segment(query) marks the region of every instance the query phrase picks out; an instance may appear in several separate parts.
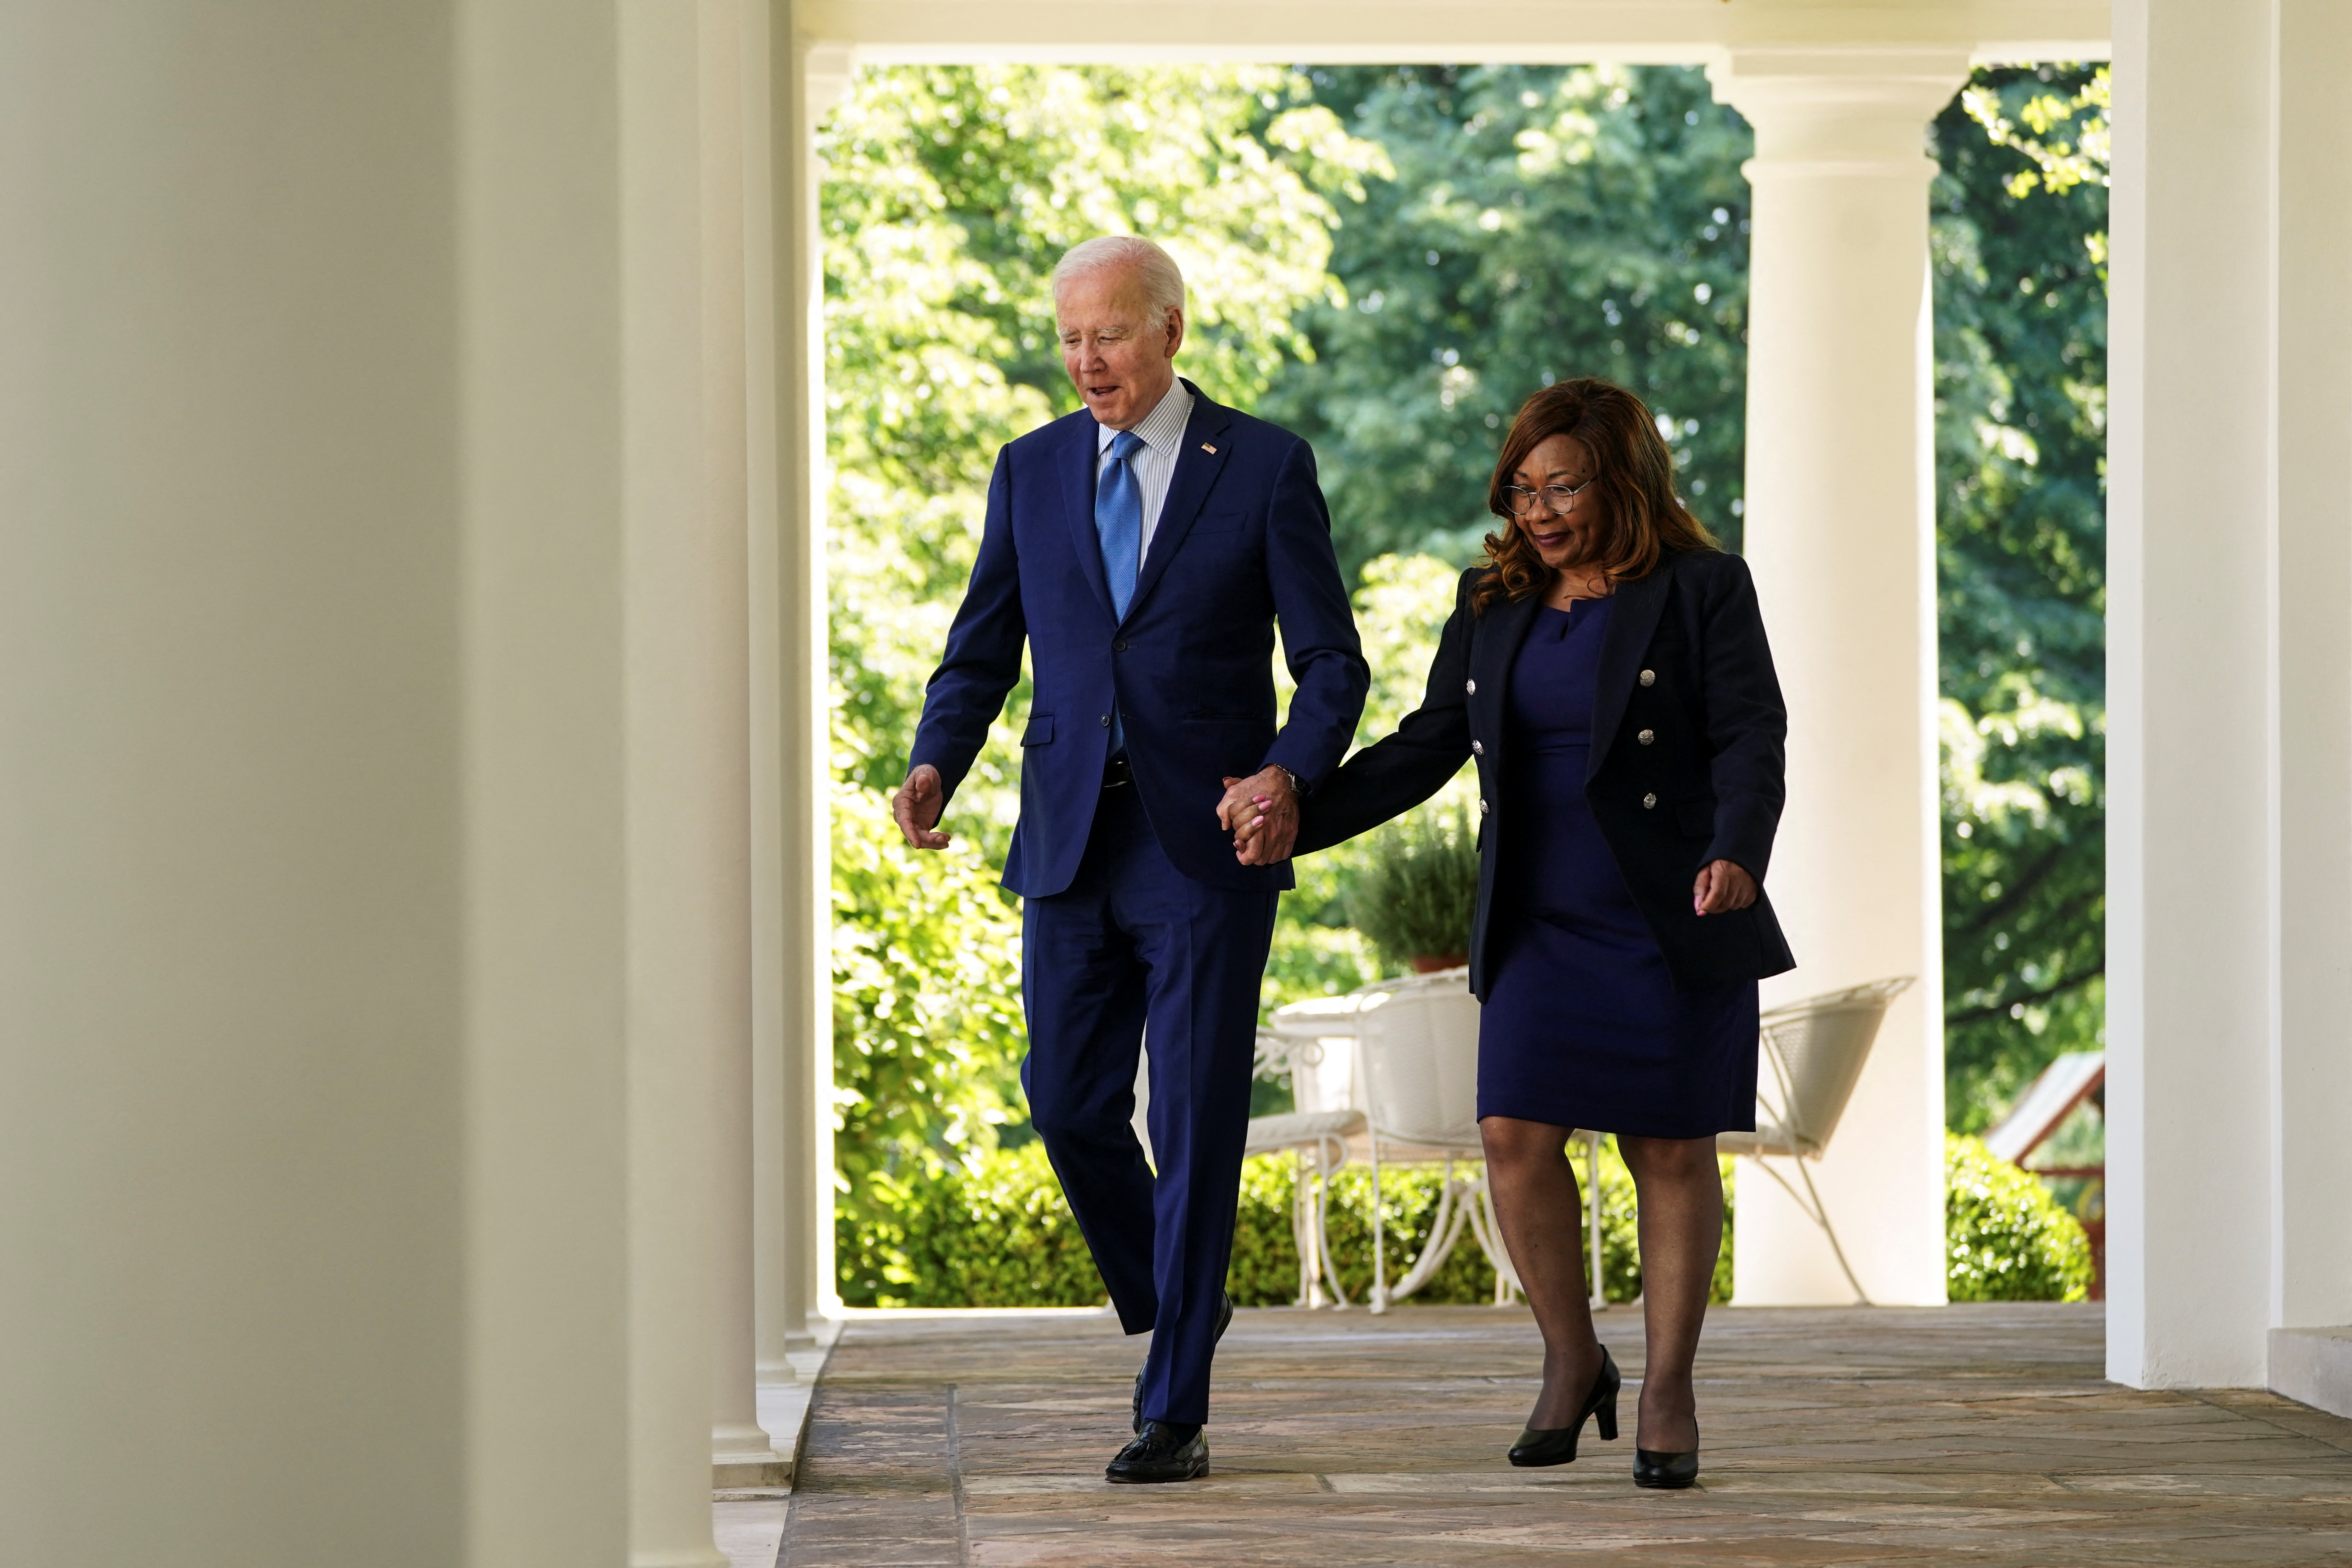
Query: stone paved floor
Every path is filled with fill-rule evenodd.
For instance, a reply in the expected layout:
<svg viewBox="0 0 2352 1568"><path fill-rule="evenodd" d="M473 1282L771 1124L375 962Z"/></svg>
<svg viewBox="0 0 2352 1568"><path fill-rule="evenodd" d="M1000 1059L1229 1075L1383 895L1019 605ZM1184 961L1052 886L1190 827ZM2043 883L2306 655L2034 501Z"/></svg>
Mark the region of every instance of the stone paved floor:
<svg viewBox="0 0 2352 1568"><path fill-rule="evenodd" d="M1698 1490L1642 1493L1630 1485L1633 1400L1643 1357L1638 1316L1620 1308L1601 1328L1626 1376L1624 1436L1555 1470L1512 1470L1501 1458L1533 1397L1540 1353L1531 1322L1521 1310L1406 1307L1386 1316L1255 1310L1239 1314L1217 1363L1211 1478L1183 1486L1108 1487L1100 1468L1119 1445L1139 1346L1097 1315L858 1321L844 1331L820 1388L778 1563L787 1568L894 1568L950 1564L1430 1565L1633 1561L1645 1565L1825 1564L2286 1564L2352 1563L2352 1424L2263 1393L2134 1393L2103 1382L2097 1307L1972 1306L1929 1310L1718 1310L1710 1319L1699 1370L1706 1471Z"/></svg>

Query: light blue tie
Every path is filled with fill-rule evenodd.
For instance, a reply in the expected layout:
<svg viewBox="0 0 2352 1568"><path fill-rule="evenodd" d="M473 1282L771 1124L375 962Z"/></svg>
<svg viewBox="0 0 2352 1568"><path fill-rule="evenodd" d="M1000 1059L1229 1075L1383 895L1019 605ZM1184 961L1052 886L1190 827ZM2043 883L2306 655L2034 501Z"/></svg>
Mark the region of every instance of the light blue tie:
<svg viewBox="0 0 2352 1568"><path fill-rule="evenodd" d="M1133 595L1139 574L1141 548L1142 504L1140 488L1131 459L1146 444L1130 429L1118 433L1110 445L1108 459L1099 477L1095 514L1107 582L1117 617L1123 619ZM1116 757L1125 751L1123 726L1114 710L1109 754Z"/></svg>
<svg viewBox="0 0 2352 1568"><path fill-rule="evenodd" d="M1132 430L1118 432L1110 445L1108 460L1099 477L1095 515L1108 586L1116 616L1123 619L1130 602L1138 577L1141 550L1142 496L1131 458L1145 444Z"/></svg>

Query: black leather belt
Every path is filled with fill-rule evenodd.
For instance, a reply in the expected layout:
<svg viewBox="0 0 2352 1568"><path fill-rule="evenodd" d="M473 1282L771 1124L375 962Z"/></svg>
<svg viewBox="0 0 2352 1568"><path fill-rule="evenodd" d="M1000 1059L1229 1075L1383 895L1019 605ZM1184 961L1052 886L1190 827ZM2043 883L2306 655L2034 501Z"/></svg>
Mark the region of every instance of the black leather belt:
<svg viewBox="0 0 2352 1568"><path fill-rule="evenodd" d="M1129 760L1124 753L1108 759L1106 765L1102 787L1107 790L1125 786L1132 783L1132 774Z"/></svg>

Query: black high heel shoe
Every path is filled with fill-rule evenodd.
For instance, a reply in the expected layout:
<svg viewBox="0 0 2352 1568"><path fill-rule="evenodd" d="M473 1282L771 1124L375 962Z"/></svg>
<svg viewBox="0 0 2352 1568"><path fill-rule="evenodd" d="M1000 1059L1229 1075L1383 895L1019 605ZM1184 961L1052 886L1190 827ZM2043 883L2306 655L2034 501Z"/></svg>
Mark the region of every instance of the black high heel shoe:
<svg viewBox="0 0 2352 1568"><path fill-rule="evenodd" d="M1652 1489L1684 1489L1695 1484L1699 1469L1697 1451L1679 1452L1656 1451L1636 1448L1633 1473L1634 1483L1639 1488Z"/></svg>
<svg viewBox="0 0 2352 1568"><path fill-rule="evenodd" d="M1622 1379L1606 1347L1602 1347L1602 1363L1588 1397L1573 1422L1564 1428L1548 1429L1525 1428L1507 1454L1508 1462L1517 1467L1549 1467L1571 1462L1576 1458L1579 1435L1588 1416L1595 1419L1601 1439L1613 1442L1618 1436L1616 1404Z"/></svg>

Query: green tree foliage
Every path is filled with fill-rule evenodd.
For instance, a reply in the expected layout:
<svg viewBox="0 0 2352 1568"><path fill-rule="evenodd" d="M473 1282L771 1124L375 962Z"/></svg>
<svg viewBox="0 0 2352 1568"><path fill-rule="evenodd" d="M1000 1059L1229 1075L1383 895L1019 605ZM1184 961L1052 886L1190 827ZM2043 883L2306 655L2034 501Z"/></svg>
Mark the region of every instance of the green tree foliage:
<svg viewBox="0 0 2352 1568"><path fill-rule="evenodd" d="M1014 1074L1022 1049L1016 906L992 884L1017 810L1016 722L1028 703L1024 681L950 810L960 848L940 857L906 851L888 823L886 794L902 776L925 679L936 663L976 552L989 476L999 447L1075 405L1055 348L1049 271L1069 245L1098 234L1135 231L1162 240L1193 286L1190 336L1179 367L1213 396L1248 406L1287 357L1310 352L1294 321L1306 302L1339 298L1327 265L1338 209L1385 166L1377 146L1349 135L1296 72L1223 66L1141 71L1016 68L909 68L867 72L820 134L824 254L834 771L845 784L835 804L836 1125L845 1224L876 1223L915 1183L977 1168L1002 1125L1024 1121Z"/></svg>
<svg viewBox="0 0 2352 1568"><path fill-rule="evenodd" d="M833 816L834 935L832 963L836 1203L845 1214L864 1216L905 1205L904 1183L955 1166L972 1166L997 1143L998 1128L1025 1120L1016 1075L1025 1039L1019 992L1020 915L973 845L962 841L937 853L908 848L878 792L845 784L835 791Z"/></svg>
<svg viewBox="0 0 2352 1568"><path fill-rule="evenodd" d="M2106 134L2104 67L1984 69L1935 126L1941 174L1934 187L1942 729L1948 1118L1961 1131L1983 1128L2055 1054L2100 1047L2104 1000L2104 708Z"/></svg>
<svg viewBox="0 0 2352 1568"><path fill-rule="evenodd" d="M908 68L866 73L824 132L835 768L849 786L838 804L840 1145L853 1194L971 1173L1018 1109L1017 921L991 879L1013 817L1020 692L952 810L958 854L913 858L896 847L878 793L898 782L921 691L968 574L995 448L1071 405L1054 354L1046 274L1062 247L1095 232L1139 231L1169 242L1194 283L1193 339L1179 366L1215 395L1283 420L1316 441L1376 679L1360 740L1378 739L1415 702L1458 566L1485 530L1484 485L1503 422L1544 376L1596 372L1634 385L1674 422L1686 487L1709 524L1736 535L1741 455L1747 132L1688 69L1517 68L1148 70ZM1949 1053L1954 1121L1976 1126L2053 1052L2096 1043L2099 994L2104 375L2104 87L2095 72L1994 70L1938 121L1936 206ZM1352 849L1304 861L1269 965L1268 1003L1360 985L1383 967L1344 917ZM1388 554L1429 541L1437 557Z"/></svg>
<svg viewBox="0 0 2352 1568"><path fill-rule="evenodd" d="M1305 317L1317 355L1285 368L1262 407L1312 437L1322 456L1345 560L1360 563L1402 544L1466 562L1485 529L1484 488L1500 430L1518 399L1549 375L1596 373L1631 384L1675 422L1685 484L1702 518L1736 542L1743 443L1747 130L1689 69L1396 68L1316 70L1317 98L1385 148L1398 178L1367 184L1366 214L1339 233L1331 261L1352 304L1312 307ZM1984 69L1936 125L1935 265L1948 1103L1955 1126L1980 1128L2058 1051L2098 1045L2102 1006L2105 76L2089 67Z"/></svg>
<svg viewBox="0 0 2352 1568"><path fill-rule="evenodd" d="M1369 181L1362 207L1338 235L1330 265L1345 286L1345 301L1318 302L1303 316L1314 355L1284 368L1260 411L1309 437L1322 459L1345 566L1387 552L1427 550L1465 564L1490 527L1486 490L1501 436L1520 402L1561 377L1597 374L1633 387L1668 423L1692 503L1717 531L1736 538L1742 479L1748 188L1738 169L1752 145L1745 121L1713 101L1703 74L1690 68L1506 67L1318 68L1312 74L1316 100L1385 149L1396 178Z"/></svg>
<svg viewBox="0 0 2352 1568"><path fill-rule="evenodd" d="M1189 338L1178 367L1214 397L1249 407L1286 358L1312 352L1294 321L1304 304L1340 298L1326 266L1339 212L1385 164L1377 146L1348 134L1297 73L1272 68L1094 68L925 67L867 71L822 131L832 631L835 772L877 789L898 784L922 693L972 564L993 458L1002 444L1076 406L1056 352L1048 279L1055 259L1079 239L1119 231L1153 237L1177 256L1192 290ZM1001 850L1014 814L1017 748L1005 720L953 806L961 826ZM1025 686L1007 707L1014 717L1026 707Z"/></svg>

